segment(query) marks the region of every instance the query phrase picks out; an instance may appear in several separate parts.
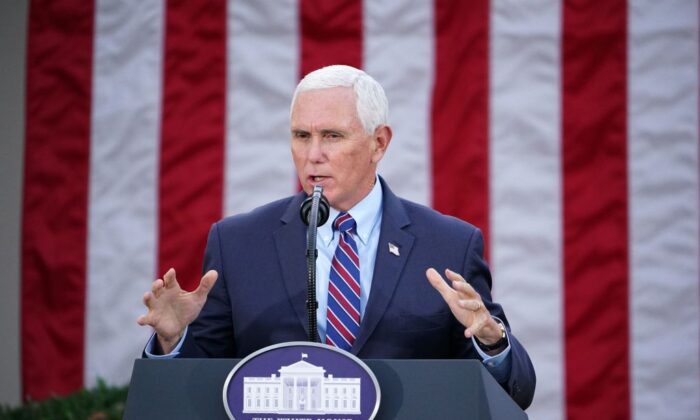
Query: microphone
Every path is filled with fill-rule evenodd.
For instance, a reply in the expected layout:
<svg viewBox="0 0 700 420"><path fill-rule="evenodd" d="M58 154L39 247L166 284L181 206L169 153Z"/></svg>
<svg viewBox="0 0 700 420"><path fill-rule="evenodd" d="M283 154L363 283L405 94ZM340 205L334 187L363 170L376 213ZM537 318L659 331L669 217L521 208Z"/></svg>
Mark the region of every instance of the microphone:
<svg viewBox="0 0 700 420"><path fill-rule="evenodd" d="M322 186L315 185L311 195L305 199L300 208L300 216L303 222L308 226L307 233L306 261L307 269L307 299L306 304L308 320L308 338L310 342L319 342L316 314L318 305L316 297L316 260L318 253L316 246L317 226L323 225L328 219L330 206L327 200L322 194L323 190Z"/></svg>
<svg viewBox="0 0 700 420"><path fill-rule="evenodd" d="M316 205L317 222L316 226L323 226L328 219L330 207L328 201L322 193L323 191L323 187L317 185L310 196L305 199L300 208L300 216L303 222L308 226L312 219L314 204Z"/></svg>

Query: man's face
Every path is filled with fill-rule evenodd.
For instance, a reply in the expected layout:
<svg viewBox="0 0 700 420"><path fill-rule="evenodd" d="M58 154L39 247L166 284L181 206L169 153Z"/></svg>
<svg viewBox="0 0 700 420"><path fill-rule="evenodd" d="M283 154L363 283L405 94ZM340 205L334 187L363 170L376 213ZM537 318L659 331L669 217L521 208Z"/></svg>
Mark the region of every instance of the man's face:
<svg viewBox="0 0 700 420"><path fill-rule="evenodd" d="M391 138L391 129L387 126L381 126L372 134L365 133L356 111L355 96L351 87L337 87L302 92L298 95L291 114L292 155L301 185L305 192L310 193L315 185L321 185L331 206L342 211L347 211L364 198L371 190L374 183L377 163L381 160Z"/></svg>

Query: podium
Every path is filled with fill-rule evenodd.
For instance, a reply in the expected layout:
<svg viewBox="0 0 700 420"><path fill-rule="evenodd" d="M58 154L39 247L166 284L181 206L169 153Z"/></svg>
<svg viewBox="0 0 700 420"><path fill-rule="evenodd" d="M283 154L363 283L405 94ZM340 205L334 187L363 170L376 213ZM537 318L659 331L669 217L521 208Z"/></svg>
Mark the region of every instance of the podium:
<svg viewBox="0 0 700 420"><path fill-rule="evenodd" d="M369 359L363 360L375 374L381 390L381 403L376 419L425 419L510 420L527 419L527 415L520 409L486 370L480 362L475 360L426 360ZM228 419L222 399L223 388L226 378L239 359L178 359L164 360L136 359L134 366L125 409L124 419Z"/></svg>

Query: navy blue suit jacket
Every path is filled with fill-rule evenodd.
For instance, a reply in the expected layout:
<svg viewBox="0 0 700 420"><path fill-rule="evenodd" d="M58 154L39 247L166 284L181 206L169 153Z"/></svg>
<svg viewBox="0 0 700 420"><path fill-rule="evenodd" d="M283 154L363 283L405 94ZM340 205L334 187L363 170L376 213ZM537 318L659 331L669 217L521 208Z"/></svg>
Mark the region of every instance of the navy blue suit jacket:
<svg viewBox="0 0 700 420"><path fill-rule="evenodd" d="M480 294L490 313L508 323L501 306L491 301L491 274L483 258L483 238L478 228L455 218L442 215L431 209L396 197L381 178L383 190L383 214L371 292L352 353L362 358L479 358L471 340L464 338L464 327L457 322L439 293L428 282L425 273L430 266L442 273L447 268L460 272ZM306 305L307 279L305 255L306 229L299 216L299 208L306 195L302 193L271 203L247 213L223 219L212 226L205 253L204 270L215 269L220 275L199 316L190 326L179 357L220 357L241 358L265 346L288 341L304 341L308 338ZM528 407L534 394L535 374L528 355L516 338L510 334L512 365L509 379L502 386L522 408ZM399 246L400 257L389 252L388 243Z"/></svg>

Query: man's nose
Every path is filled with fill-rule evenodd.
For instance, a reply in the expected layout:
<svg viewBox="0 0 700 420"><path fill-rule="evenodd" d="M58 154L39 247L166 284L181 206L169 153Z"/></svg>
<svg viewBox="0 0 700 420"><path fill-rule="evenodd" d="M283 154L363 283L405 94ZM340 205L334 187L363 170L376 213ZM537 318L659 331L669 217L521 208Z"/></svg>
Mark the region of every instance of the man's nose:
<svg viewBox="0 0 700 420"><path fill-rule="evenodd" d="M322 162L324 159L324 153L320 136L313 136L310 142L308 152L308 159L312 162Z"/></svg>

